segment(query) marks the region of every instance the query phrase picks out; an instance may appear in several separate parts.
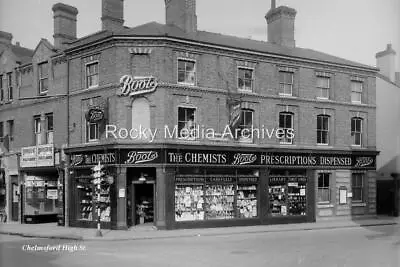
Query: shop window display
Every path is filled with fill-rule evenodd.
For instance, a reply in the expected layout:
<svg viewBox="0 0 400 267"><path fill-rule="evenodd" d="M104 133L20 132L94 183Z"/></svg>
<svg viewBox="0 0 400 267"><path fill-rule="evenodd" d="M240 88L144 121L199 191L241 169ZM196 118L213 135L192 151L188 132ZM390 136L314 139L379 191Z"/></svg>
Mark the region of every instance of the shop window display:
<svg viewBox="0 0 400 267"><path fill-rule="evenodd" d="M78 204L79 208L77 210L77 219L85 221L97 221L97 201L98 197L95 192L95 189L90 176L86 178L79 178L76 183ZM100 221L105 222L111 222L110 192L110 185L106 184L102 184L100 192Z"/></svg>
<svg viewBox="0 0 400 267"><path fill-rule="evenodd" d="M234 195L235 197L234 188L234 184L229 184L227 185L206 185L205 195L206 209L206 219L230 219L235 217L234 210Z"/></svg>
<svg viewBox="0 0 400 267"><path fill-rule="evenodd" d="M36 176L27 176L25 180L25 188L24 215L27 216L44 215L57 214L61 208L62 202L58 201L57 178Z"/></svg>
<svg viewBox="0 0 400 267"><path fill-rule="evenodd" d="M238 216L240 218L252 218L257 217L257 186L255 185L237 185L237 206L236 204Z"/></svg>
<svg viewBox="0 0 400 267"><path fill-rule="evenodd" d="M177 176L175 180L176 181L175 190L175 219L177 222L182 221L214 220L241 218L254 218L258 216L257 207L258 177L213 176L192 176Z"/></svg>
<svg viewBox="0 0 400 267"><path fill-rule="evenodd" d="M273 216L287 216L306 215L307 206L306 197L306 189L307 177L302 177L279 176L277 177L269 177L269 191L270 213Z"/></svg>
<svg viewBox="0 0 400 267"><path fill-rule="evenodd" d="M204 193L204 189L203 185L186 185L182 184L180 185L176 185L175 190L175 208L176 218L175 216L176 221L191 221L204 220L204 199L203 197Z"/></svg>

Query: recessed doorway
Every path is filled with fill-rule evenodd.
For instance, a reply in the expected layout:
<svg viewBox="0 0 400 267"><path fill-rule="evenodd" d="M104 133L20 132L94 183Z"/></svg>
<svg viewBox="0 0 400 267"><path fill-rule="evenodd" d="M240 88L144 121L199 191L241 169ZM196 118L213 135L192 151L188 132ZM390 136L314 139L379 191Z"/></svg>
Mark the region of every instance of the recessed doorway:
<svg viewBox="0 0 400 267"><path fill-rule="evenodd" d="M135 184L133 186L135 209L135 219L134 224L137 225L145 224L154 223L154 184L152 183Z"/></svg>

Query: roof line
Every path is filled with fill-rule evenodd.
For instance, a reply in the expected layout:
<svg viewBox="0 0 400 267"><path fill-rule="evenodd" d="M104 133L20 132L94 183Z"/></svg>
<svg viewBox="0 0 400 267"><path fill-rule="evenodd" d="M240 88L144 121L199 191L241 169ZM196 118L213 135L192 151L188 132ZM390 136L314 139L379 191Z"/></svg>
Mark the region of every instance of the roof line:
<svg viewBox="0 0 400 267"><path fill-rule="evenodd" d="M125 40L133 39L133 40L137 39L144 40L142 39L155 40L162 40L177 41L183 43L189 44L202 45L208 47L212 47L227 50L238 52L243 52L252 54L256 55L267 56L271 56L276 58L285 59L289 59L289 60L294 58L302 62L311 63L321 63L332 66L339 67L346 67L352 69L374 72L378 72L380 69L373 67L361 67L346 64L334 63L326 61L320 60L306 59L301 57L291 56L286 56L278 54L272 53L260 52L252 50L249 50L220 45L211 44L204 42L196 41L192 41L176 37L166 36L125 36L111 35L107 36L102 40L87 44L81 47L77 47L69 48L66 51L67 53L76 50L80 49L83 47L91 46L95 44L106 42L110 39Z"/></svg>

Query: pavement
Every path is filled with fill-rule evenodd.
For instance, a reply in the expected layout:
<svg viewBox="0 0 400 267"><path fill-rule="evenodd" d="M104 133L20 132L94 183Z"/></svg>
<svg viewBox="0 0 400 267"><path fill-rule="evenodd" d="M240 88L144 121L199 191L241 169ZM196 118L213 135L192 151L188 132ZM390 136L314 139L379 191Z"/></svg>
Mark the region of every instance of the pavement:
<svg viewBox="0 0 400 267"><path fill-rule="evenodd" d="M119 241L130 240L161 239L200 236L221 236L248 233L282 232L293 231L317 230L341 228L346 228L367 227L385 225L393 225L400 224L400 217L376 216L371 217L333 218L316 220L318 222L310 223L287 224L271 225L243 226L233 227L202 228L198 229L160 230L151 225L147 225L132 227L127 230L113 230L103 229L101 238L96 236L96 229L88 228L79 228L59 226L55 223L37 224L0 223L0 234L16 235L24 237L59 239L91 241Z"/></svg>

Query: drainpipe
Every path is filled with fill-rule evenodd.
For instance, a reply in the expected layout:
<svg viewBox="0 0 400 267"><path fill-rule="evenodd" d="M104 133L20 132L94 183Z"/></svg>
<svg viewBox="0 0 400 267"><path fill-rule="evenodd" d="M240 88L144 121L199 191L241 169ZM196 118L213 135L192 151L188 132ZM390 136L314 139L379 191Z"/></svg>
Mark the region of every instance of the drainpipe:
<svg viewBox="0 0 400 267"><path fill-rule="evenodd" d="M66 160L64 168L64 193L64 206L63 204L64 225L65 227L69 227L69 196L70 192L69 188L70 182L69 184L70 177L69 162L69 156L66 156ZM67 107L66 106L67 118L67 147L69 147L70 143L70 131L69 127L70 119L70 92L69 88L70 82L69 83L70 77L70 59L68 55L66 55L67 57L67 83L66 87L67 91L66 93L67 97L66 101Z"/></svg>

